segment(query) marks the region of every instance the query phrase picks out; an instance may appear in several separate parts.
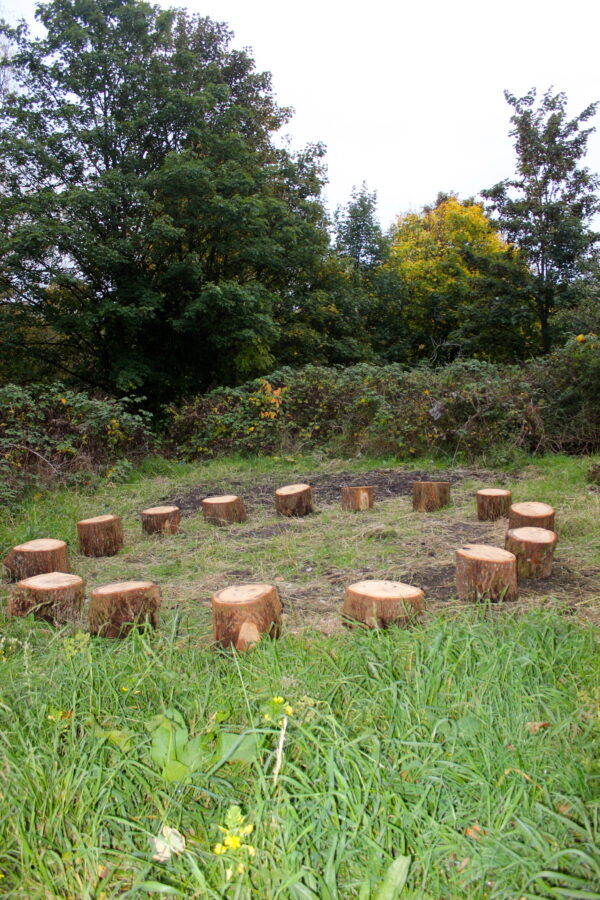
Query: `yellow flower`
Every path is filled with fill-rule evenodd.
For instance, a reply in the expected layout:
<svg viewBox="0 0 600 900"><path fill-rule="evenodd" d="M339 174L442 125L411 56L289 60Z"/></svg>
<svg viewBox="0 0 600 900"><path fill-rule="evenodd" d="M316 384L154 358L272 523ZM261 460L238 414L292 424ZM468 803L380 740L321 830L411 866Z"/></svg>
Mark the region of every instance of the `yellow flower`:
<svg viewBox="0 0 600 900"><path fill-rule="evenodd" d="M245 870L244 864L240 862L237 867L237 873L239 874L243 874Z"/></svg>
<svg viewBox="0 0 600 900"><path fill-rule="evenodd" d="M66 405L68 401L63 397L61 397L60 400L61 404Z"/></svg>
<svg viewBox="0 0 600 900"><path fill-rule="evenodd" d="M222 843L217 843L214 848L213 851L215 855L220 855L225 854L226 850Z"/></svg>
<svg viewBox="0 0 600 900"><path fill-rule="evenodd" d="M271 721L271 717L270 714L266 713L263 716L264 721Z"/></svg>
<svg viewBox="0 0 600 900"><path fill-rule="evenodd" d="M241 829L240 832L241 835L247 835L252 833L254 826L253 824L248 824Z"/></svg>
<svg viewBox="0 0 600 900"><path fill-rule="evenodd" d="M246 848L250 857L252 858L255 856L256 852L256 848L252 845L246 845Z"/></svg>
<svg viewBox="0 0 600 900"><path fill-rule="evenodd" d="M273 702L277 704L283 704L284 702L284 698L279 696L275 696L277 697L273 697Z"/></svg>
<svg viewBox="0 0 600 900"><path fill-rule="evenodd" d="M292 716L294 711L292 705L291 707L289 704L284 707L284 711L287 716Z"/></svg>
<svg viewBox="0 0 600 900"><path fill-rule="evenodd" d="M579 334L576 338L577 342L581 343L585 342L585 335L581 334Z"/></svg>
<svg viewBox="0 0 600 900"><path fill-rule="evenodd" d="M237 850L241 845L241 840L239 836L234 834L228 834L224 839L224 846L232 850Z"/></svg>

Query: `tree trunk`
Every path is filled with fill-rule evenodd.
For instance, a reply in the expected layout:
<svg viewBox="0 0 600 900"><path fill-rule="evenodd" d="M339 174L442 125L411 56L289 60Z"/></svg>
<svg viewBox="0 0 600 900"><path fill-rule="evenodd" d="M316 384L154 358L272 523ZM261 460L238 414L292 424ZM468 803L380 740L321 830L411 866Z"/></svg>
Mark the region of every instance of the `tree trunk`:
<svg viewBox="0 0 600 900"><path fill-rule="evenodd" d="M369 509L373 507L374 497L374 486L343 486L341 489L341 504L343 509L353 511L360 511Z"/></svg>
<svg viewBox="0 0 600 900"><path fill-rule="evenodd" d="M145 533L149 535L157 533L164 534L175 534L178 532L181 518L180 508L176 506L160 506L146 509L141 512L141 518L142 528Z"/></svg>
<svg viewBox="0 0 600 900"><path fill-rule="evenodd" d="M4 565L8 572L10 580L19 581L36 575L54 572L70 573L70 567L66 542L61 540L49 539L36 539L13 547L4 560Z"/></svg>
<svg viewBox="0 0 600 900"><path fill-rule="evenodd" d="M514 554L517 560L517 572L519 578L543 579L551 576L554 550L557 542L557 536L555 532L547 529L536 527L522 527L507 530L505 545L506 549Z"/></svg>
<svg viewBox="0 0 600 900"><path fill-rule="evenodd" d="M281 617L282 607L276 587L265 584L231 586L219 591L212 596L213 630L215 642L224 647L233 646L239 651L245 650L258 641L263 633L275 639L279 636L281 629Z"/></svg>
<svg viewBox="0 0 600 900"><path fill-rule="evenodd" d="M516 559L514 554L502 549L485 545L468 544L456 552L456 587L458 597L463 600L474 601L488 599L493 601L506 600L516 600L518 595Z"/></svg>
<svg viewBox="0 0 600 900"><path fill-rule="evenodd" d="M424 610L424 592L418 588L403 583L381 580L366 580L351 585L346 588L342 614L347 624L361 623L370 628L385 627L392 624L405 626L418 617Z"/></svg>
<svg viewBox="0 0 600 900"><path fill-rule="evenodd" d="M102 637L115 638L123 638L135 627L147 624L155 628L158 626L158 617L160 605L160 592L157 585L148 581L126 581L102 586L92 591L90 595L89 616L90 631Z"/></svg>
<svg viewBox="0 0 600 900"><path fill-rule="evenodd" d="M98 557L113 556L122 549L124 542L121 518L115 515L107 514L79 521L77 527L80 554L90 557Z"/></svg>
<svg viewBox="0 0 600 900"><path fill-rule="evenodd" d="M508 516L512 495L510 491L501 489L490 488L478 490L476 495L477 511L478 520L483 521L494 521L499 518Z"/></svg>
<svg viewBox="0 0 600 900"><path fill-rule="evenodd" d="M450 503L450 493L451 483L442 481L436 482L416 481L412 483L413 507L413 511L427 512L436 510Z"/></svg>
<svg viewBox="0 0 600 900"><path fill-rule="evenodd" d="M307 484L300 483L286 486L280 488L275 491L276 510L278 514L285 516L304 516L313 512L313 507L312 488Z"/></svg>
<svg viewBox="0 0 600 900"><path fill-rule="evenodd" d="M203 514L206 521L216 525L223 526L233 523L240 523L246 521L247 515L243 501L237 495L210 496L202 501Z"/></svg>
<svg viewBox="0 0 600 900"><path fill-rule="evenodd" d="M8 602L8 614L15 616L26 616L33 613L34 618L57 624L69 624L78 620L83 606L85 584L83 579L76 575L59 572L52 572L34 576L21 580L13 589Z"/></svg>
<svg viewBox="0 0 600 900"><path fill-rule="evenodd" d="M511 505L509 512L509 521L508 525L509 529L513 529L525 527L536 527L553 531L555 520L555 511L550 505L539 502L520 502Z"/></svg>

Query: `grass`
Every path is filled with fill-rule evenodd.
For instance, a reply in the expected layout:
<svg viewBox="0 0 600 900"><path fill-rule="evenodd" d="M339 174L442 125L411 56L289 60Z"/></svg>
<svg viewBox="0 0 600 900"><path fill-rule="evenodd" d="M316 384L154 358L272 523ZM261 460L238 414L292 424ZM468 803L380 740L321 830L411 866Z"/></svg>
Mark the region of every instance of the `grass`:
<svg viewBox="0 0 600 900"><path fill-rule="evenodd" d="M206 527L198 516L187 517L182 535L155 539L142 538L135 515L142 507L189 489L273 479L274 485L313 473L349 470L348 462L260 459L184 467L153 460L128 483L91 492L58 491L37 498L0 526L3 546L45 534L68 539L75 569L92 585L123 577L152 577L160 583L166 603L161 629L115 643L28 620L2 620L0 693L0 894L16 898L196 897L388 900L392 898L600 898L600 671L597 628L591 622L600 594L560 581L556 593L536 594L511 607L466 607L451 601L434 603L424 624L410 631L348 632L333 624L344 583L359 573L381 578L451 558L452 536L472 524L472 491L480 483L475 474L454 487L455 506L432 516L413 517L405 497L386 501L367 514L348 517L333 506L280 532L270 533L277 521L269 509L257 505L248 524L227 530ZM592 572L599 566L598 495L587 492L584 461L556 457L541 460L508 481L518 499L544 499L557 505L562 565ZM286 635L241 656L211 649L208 596L227 582L260 579L277 581L287 599ZM109 510L125 516L127 546L117 558L87 561L75 554L74 521ZM152 741L157 717L173 709L183 717L197 752L188 782L170 781ZM230 807L237 805L254 830L241 841L254 847L215 854ZM165 824L185 836L186 850L163 862L153 860L153 840ZM406 887L391 887L390 868L399 857L410 857ZM353 463L357 472L382 465L381 460ZM284 720L274 696L294 708ZM329 635L316 631L320 611Z"/></svg>

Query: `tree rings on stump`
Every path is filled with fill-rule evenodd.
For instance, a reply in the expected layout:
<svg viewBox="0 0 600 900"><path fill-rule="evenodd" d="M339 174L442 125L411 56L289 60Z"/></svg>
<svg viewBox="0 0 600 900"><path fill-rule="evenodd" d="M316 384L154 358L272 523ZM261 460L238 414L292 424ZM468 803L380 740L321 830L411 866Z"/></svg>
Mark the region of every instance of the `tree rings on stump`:
<svg viewBox="0 0 600 900"><path fill-rule="evenodd" d="M413 511L427 512L436 510L450 503L450 493L451 483L442 481L436 482L416 481L412 483Z"/></svg>
<svg viewBox="0 0 600 900"><path fill-rule="evenodd" d="M233 523L240 523L246 521L247 517L244 504L240 497L233 495L212 496L202 500L203 515L206 521L218 525L227 525Z"/></svg>
<svg viewBox="0 0 600 900"><path fill-rule="evenodd" d="M502 489L492 488L478 490L476 496L477 512L478 520L483 521L494 521L499 518L508 516L512 495L510 491Z"/></svg>
<svg viewBox="0 0 600 900"><path fill-rule="evenodd" d="M311 486L307 484L301 483L284 486L275 491L275 496L276 510L278 514L286 516L304 516L312 513L314 509L313 505L312 490Z"/></svg>
<svg viewBox="0 0 600 900"><path fill-rule="evenodd" d="M32 613L36 619L61 624L72 623L79 618L84 598L84 580L77 575L60 572L51 572L30 577L19 581L13 589L8 601L8 614L15 616L25 616Z"/></svg>
<svg viewBox="0 0 600 900"><path fill-rule="evenodd" d="M513 529L525 527L536 527L554 531L555 511L550 505L540 502L520 502L511 505L509 512L509 529Z"/></svg>
<svg viewBox="0 0 600 900"><path fill-rule="evenodd" d="M180 508L176 506L160 506L146 509L141 512L141 521L143 531L147 534L175 534L178 532L181 518Z"/></svg>
<svg viewBox="0 0 600 900"><path fill-rule="evenodd" d="M507 530L505 544L506 549L515 555L517 560L517 573L520 578L530 578L537 579L546 578L551 575L554 551L557 541L557 536L555 532L547 529L535 527L522 527Z"/></svg>
<svg viewBox="0 0 600 900"><path fill-rule="evenodd" d="M343 509L353 511L360 511L369 509L373 507L374 497L374 486L341 486L341 504Z"/></svg>
<svg viewBox="0 0 600 900"><path fill-rule="evenodd" d="M160 591L155 583L148 581L127 581L100 586L90 593L89 617L90 631L102 637L117 638L124 638L132 628L148 624L155 628L158 624L158 614L160 606Z"/></svg>
<svg viewBox="0 0 600 900"><path fill-rule="evenodd" d="M282 607L276 587L268 584L252 584L227 587L217 592L212 598L213 630L215 642L224 647L233 646L239 651L244 651L257 642L263 634L278 638L281 630L281 617Z"/></svg>
<svg viewBox="0 0 600 900"><path fill-rule="evenodd" d="M493 601L506 600L514 600L518 597L516 559L514 554L503 549L481 544L468 544L456 552L456 588L458 597L464 600L473 601L488 599Z"/></svg>
<svg viewBox="0 0 600 900"><path fill-rule="evenodd" d="M371 628L385 627L392 624L405 626L424 611L424 592L418 588L398 582L382 580L365 580L351 585L346 588L342 614L347 624L361 623Z"/></svg>
<svg viewBox="0 0 600 900"><path fill-rule="evenodd" d="M96 557L113 556L121 550L124 542L121 518L115 515L107 514L79 521L77 527L80 554L90 557Z"/></svg>
<svg viewBox="0 0 600 900"><path fill-rule="evenodd" d="M53 539L37 539L13 547L7 555L4 561L4 565L8 571L11 580L19 581L36 575L55 572L70 572L70 568L67 547L65 541Z"/></svg>

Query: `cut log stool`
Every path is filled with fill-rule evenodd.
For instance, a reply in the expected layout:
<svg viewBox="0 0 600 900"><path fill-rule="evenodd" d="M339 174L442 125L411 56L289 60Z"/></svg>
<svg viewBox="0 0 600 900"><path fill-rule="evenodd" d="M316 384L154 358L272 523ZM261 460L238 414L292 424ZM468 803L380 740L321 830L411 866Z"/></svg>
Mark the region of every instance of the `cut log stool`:
<svg viewBox="0 0 600 900"><path fill-rule="evenodd" d="M34 618L58 624L67 624L76 621L80 615L84 598L84 580L76 575L60 572L51 572L30 577L19 581L13 589L8 601L8 614L15 616L26 616L33 613Z"/></svg>
<svg viewBox="0 0 600 900"><path fill-rule="evenodd" d="M99 636L111 638L123 638L135 627L143 626L147 624L155 628L158 626L158 617L160 605L160 591L155 583L148 581L127 581L104 585L95 589L90 593L89 616L90 631Z"/></svg>
<svg viewBox="0 0 600 900"><path fill-rule="evenodd" d="M218 591L212 598L213 630L215 642L224 647L233 646L239 651L243 651L258 642L263 634L275 638L279 636L281 629L281 617L282 607L276 587L266 584L232 586Z"/></svg>
<svg viewBox="0 0 600 900"><path fill-rule="evenodd" d="M346 588L342 614L348 625L360 623L370 628L385 627L389 625L407 625L424 611L424 592L418 588L398 582L382 580L365 580L351 585Z"/></svg>
<svg viewBox="0 0 600 900"><path fill-rule="evenodd" d="M155 533L166 534L175 534L178 532L181 518L180 508L176 506L160 506L146 509L141 512L141 518L142 528L145 533L150 535Z"/></svg>
<svg viewBox="0 0 600 900"><path fill-rule="evenodd" d="M555 532L547 529L535 527L521 527L507 530L505 548L516 556L518 577L537 579L547 578L551 575L554 551L557 541L557 536Z"/></svg>
<svg viewBox="0 0 600 900"><path fill-rule="evenodd" d="M511 505L509 512L509 521L508 525L509 529L513 529L525 527L536 527L554 531L555 511L550 505L539 502L519 502Z"/></svg>
<svg viewBox="0 0 600 900"><path fill-rule="evenodd" d="M237 495L223 495L210 497L202 500L202 507L205 520L210 523L222 526L234 523L240 523L246 521L247 517L245 507L243 501Z"/></svg>
<svg viewBox="0 0 600 900"><path fill-rule="evenodd" d="M435 482L421 481L416 481L412 483L413 511L427 512L436 510L450 503L450 493L451 483L442 481Z"/></svg>
<svg viewBox="0 0 600 900"><path fill-rule="evenodd" d="M463 600L474 601L488 599L493 601L506 600L516 600L518 595L516 558L514 554L503 549L481 544L469 544L456 551L456 588L458 597Z"/></svg>
<svg viewBox="0 0 600 900"><path fill-rule="evenodd" d="M13 547L7 555L4 561L4 565L8 571L11 580L18 581L37 575L54 572L70 572L70 568L67 547L65 541L53 539L36 539Z"/></svg>
<svg viewBox="0 0 600 900"><path fill-rule="evenodd" d="M477 516L479 521L494 521L499 518L508 516L512 497L511 491L495 488L479 489L476 494Z"/></svg>
<svg viewBox="0 0 600 900"><path fill-rule="evenodd" d="M369 509L373 507L374 497L374 486L341 486L341 503L343 510L360 511Z"/></svg>
<svg viewBox="0 0 600 900"><path fill-rule="evenodd" d="M124 542L122 523L120 516L108 514L78 521L77 527L80 554L90 557L96 557L113 556L122 549Z"/></svg>
<svg viewBox="0 0 600 900"><path fill-rule="evenodd" d="M314 511L311 485L302 483L285 486L280 488L275 491L275 501L277 513L284 516L306 516Z"/></svg>

